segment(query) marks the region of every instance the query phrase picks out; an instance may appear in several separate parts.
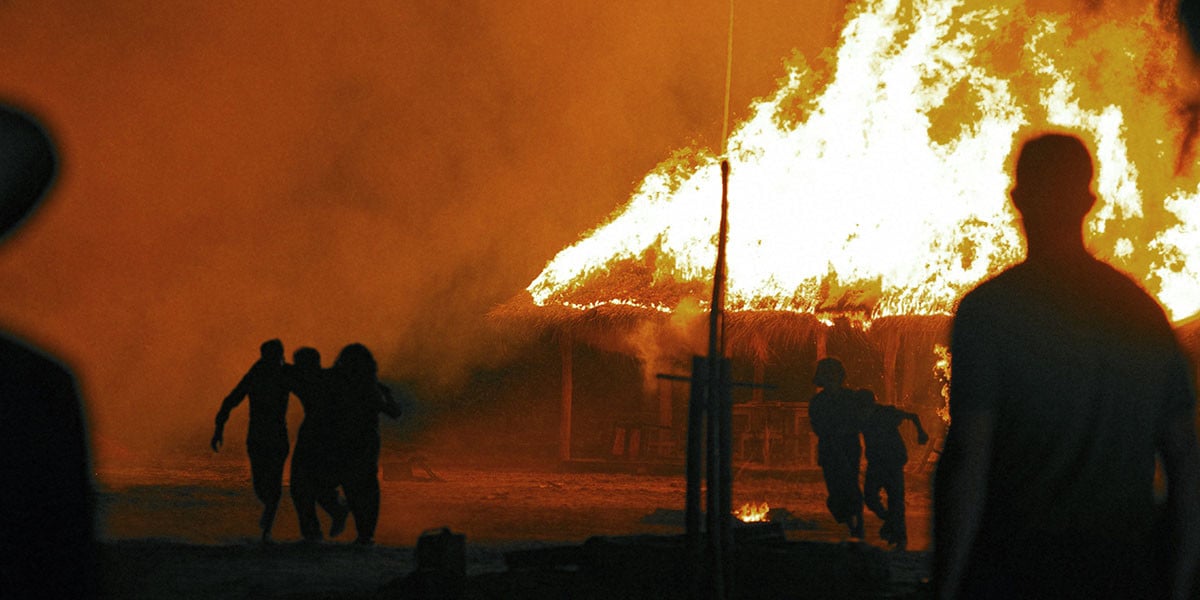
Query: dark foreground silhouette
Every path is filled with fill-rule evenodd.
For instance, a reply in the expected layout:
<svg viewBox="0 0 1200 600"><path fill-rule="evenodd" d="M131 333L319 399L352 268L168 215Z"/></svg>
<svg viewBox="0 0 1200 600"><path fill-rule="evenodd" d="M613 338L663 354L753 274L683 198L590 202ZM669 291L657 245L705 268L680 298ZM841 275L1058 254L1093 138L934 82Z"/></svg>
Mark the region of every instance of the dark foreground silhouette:
<svg viewBox="0 0 1200 600"><path fill-rule="evenodd" d="M1082 221L1094 203L1092 158L1086 146L1076 137L1052 134L1031 139L1021 147L1011 198L1022 219L1028 246L1027 260L977 287L962 299L954 319L952 339L951 423L935 481L935 569L941 598L1156 598L1169 591L1177 599L1191 598L1200 522L1197 510L1200 463L1194 421L1195 394L1189 367L1161 307L1132 280L1089 255L1082 241ZM1166 521L1161 521L1154 490L1156 456L1160 456L1169 482Z"/></svg>
<svg viewBox="0 0 1200 600"><path fill-rule="evenodd" d="M94 493L90 476L89 453L82 404L71 371L57 360L27 344L7 336L0 336L0 476L5 484L0 496L0 598L84 598L96 596ZM0 240L19 225L42 198L56 177L57 161L50 138L29 116L0 105Z"/></svg>

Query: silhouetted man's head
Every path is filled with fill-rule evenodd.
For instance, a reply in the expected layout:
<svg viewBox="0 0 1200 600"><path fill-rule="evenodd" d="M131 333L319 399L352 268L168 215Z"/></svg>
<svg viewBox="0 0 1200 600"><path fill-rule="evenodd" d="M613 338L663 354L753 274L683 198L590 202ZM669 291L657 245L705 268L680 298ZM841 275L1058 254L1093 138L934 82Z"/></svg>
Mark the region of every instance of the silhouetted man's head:
<svg viewBox="0 0 1200 600"><path fill-rule="evenodd" d="M260 353L262 360L270 362L282 362L284 357L284 348L282 342L278 339L273 339L262 343L260 347Z"/></svg>
<svg viewBox="0 0 1200 600"><path fill-rule="evenodd" d="M43 197L51 185L57 172L57 162L52 143L46 133L32 118L13 109L0 105L0 240L27 216Z"/></svg>
<svg viewBox="0 0 1200 600"><path fill-rule="evenodd" d="M1200 57L1200 0L1180 0L1178 7L1178 15L1180 22L1184 29L1190 49L1196 56Z"/></svg>
<svg viewBox="0 0 1200 600"><path fill-rule="evenodd" d="M315 348L309 347L302 347L293 352L293 362L295 366L307 369L320 369L320 354Z"/></svg>
<svg viewBox="0 0 1200 600"><path fill-rule="evenodd" d="M825 358L818 361L813 379L814 385L824 388L833 388L840 387L844 380L846 375L844 367L838 359L834 358Z"/></svg>
<svg viewBox="0 0 1200 600"><path fill-rule="evenodd" d="M1021 148L1016 167L1016 182L1011 191L1012 204L1021 214L1027 236L1032 239L1060 239L1068 235L1078 240L1083 220L1094 204L1096 198L1090 188L1094 173L1091 155L1088 149L1078 137L1060 134L1046 134L1026 141Z"/></svg>

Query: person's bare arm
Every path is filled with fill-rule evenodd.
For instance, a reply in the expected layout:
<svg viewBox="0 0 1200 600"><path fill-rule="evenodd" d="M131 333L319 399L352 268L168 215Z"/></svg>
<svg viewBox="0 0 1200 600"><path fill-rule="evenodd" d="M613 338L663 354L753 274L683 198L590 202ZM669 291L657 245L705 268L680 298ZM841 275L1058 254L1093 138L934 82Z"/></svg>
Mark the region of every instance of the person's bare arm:
<svg viewBox="0 0 1200 600"><path fill-rule="evenodd" d="M1166 424L1160 445L1164 468L1168 481L1168 499L1171 518L1170 528L1176 537L1174 562L1171 566L1171 600L1182 600L1194 598L1191 592L1195 584L1195 573L1200 564L1200 449L1197 442L1195 423L1190 413L1182 413Z"/></svg>
<svg viewBox="0 0 1200 600"><path fill-rule="evenodd" d="M934 578L936 598L950 600L959 596L968 561L978 532L986 501L1000 393L1002 388L994 323L988 303L980 304L969 295L961 303L955 318L951 345L950 424L934 480Z"/></svg>
<svg viewBox="0 0 1200 600"><path fill-rule="evenodd" d="M402 410L399 404L395 399L391 389L385 385L379 382L380 402L379 411L393 419L396 419L400 417Z"/></svg>
<svg viewBox="0 0 1200 600"><path fill-rule="evenodd" d="M934 487L935 517L935 577L937 598L941 600L949 600L957 597L971 548L976 537L987 493L988 468L991 458L991 444L995 418L990 411L974 411L956 415L948 432L942 456L937 468Z"/></svg>
<svg viewBox="0 0 1200 600"><path fill-rule="evenodd" d="M237 386L226 396L215 418L215 426L214 433L210 442L210 446L214 452L218 452L223 442L223 430L226 423L232 410L244 400L249 391L249 381L251 376L249 372L239 381Z"/></svg>
<svg viewBox="0 0 1200 600"><path fill-rule="evenodd" d="M918 414L911 412L904 412L904 418L910 421L914 424L918 436L917 438L918 444L923 445L928 442L929 437L922 425Z"/></svg>

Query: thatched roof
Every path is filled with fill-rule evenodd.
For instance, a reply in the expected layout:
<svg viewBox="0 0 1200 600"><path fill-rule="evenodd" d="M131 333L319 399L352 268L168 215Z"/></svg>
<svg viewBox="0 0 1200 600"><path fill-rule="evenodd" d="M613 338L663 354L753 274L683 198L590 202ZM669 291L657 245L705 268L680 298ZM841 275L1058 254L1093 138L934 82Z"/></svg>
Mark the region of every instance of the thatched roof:
<svg viewBox="0 0 1200 600"><path fill-rule="evenodd" d="M830 340L848 341L852 337L864 344L879 347L894 343L901 337L917 337L934 342L944 341L948 332L950 317L946 315L881 317L866 321L866 311L860 309L826 313L819 317L809 313L780 310L727 310L725 318L725 338L727 353L766 359L771 355L771 349L793 347L809 343L819 334ZM540 306L526 293L494 309L489 315L493 322L506 330L528 335L548 332L554 335L569 335L585 344L646 331L647 327L674 330L707 341L708 311L696 302L674 311L624 303L602 303L588 309L556 303Z"/></svg>

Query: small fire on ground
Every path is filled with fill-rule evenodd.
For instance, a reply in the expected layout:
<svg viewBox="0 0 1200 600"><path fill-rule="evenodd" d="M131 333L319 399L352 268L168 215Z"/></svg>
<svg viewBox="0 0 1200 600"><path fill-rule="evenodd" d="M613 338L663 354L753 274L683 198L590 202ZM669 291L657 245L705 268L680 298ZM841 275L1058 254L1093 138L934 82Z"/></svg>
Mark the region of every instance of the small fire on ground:
<svg viewBox="0 0 1200 600"><path fill-rule="evenodd" d="M766 502L758 503L745 503L738 509L734 513L737 518L743 522L763 522L769 520L768 516L770 508Z"/></svg>

